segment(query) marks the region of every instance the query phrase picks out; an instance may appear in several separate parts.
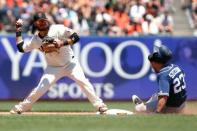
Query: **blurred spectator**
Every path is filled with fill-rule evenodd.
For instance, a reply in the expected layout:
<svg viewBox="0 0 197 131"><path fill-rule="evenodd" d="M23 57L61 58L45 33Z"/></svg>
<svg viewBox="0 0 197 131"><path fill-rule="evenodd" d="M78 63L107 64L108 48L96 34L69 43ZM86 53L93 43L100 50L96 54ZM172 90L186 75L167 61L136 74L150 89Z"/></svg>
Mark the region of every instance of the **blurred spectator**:
<svg viewBox="0 0 197 131"><path fill-rule="evenodd" d="M89 33L89 26L87 21L82 12L83 11L79 11L78 14L78 21L77 19L76 24L73 24L73 29L79 33L79 35L89 35L90 31Z"/></svg>
<svg viewBox="0 0 197 131"><path fill-rule="evenodd" d="M163 12L165 13L160 16L160 20L161 24L160 25L160 29L162 33L168 33L172 34L173 32L173 19L171 15L169 14L169 10L168 12L167 10Z"/></svg>
<svg viewBox="0 0 197 131"><path fill-rule="evenodd" d="M157 23L155 18L150 14L147 14L145 18L145 20L142 24L142 29L144 34L151 35L155 35L159 34L159 28L158 23Z"/></svg>
<svg viewBox="0 0 197 131"><path fill-rule="evenodd" d="M133 22L131 19L129 25L127 25L126 30L128 35L139 36L141 33L142 35L142 29L141 24Z"/></svg>
<svg viewBox="0 0 197 131"><path fill-rule="evenodd" d="M188 17L188 21L189 23L191 28L194 29L194 35L197 36L197 0L182 0L182 9L184 9L186 13L187 19Z"/></svg>
<svg viewBox="0 0 197 131"><path fill-rule="evenodd" d="M115 24L112 24L108 30L108 32L107 32L109 36L121 36L125 35L119 27L114 23Z"/></svg>
<svg viewBox="0 0 197 131"><path fill-rule="evenodd" d="M130 10L130 16L132 21L136 23L142 23L143 21L143 16L145 15L146 11L145 7L142 5L142 1L141 0L137 0L136 2L137 3L133 5Z"/></svg>
<svg viewBox="0 0 197 131"><path fill-rule="evenodd" d="M197 27L197 0L193 0L192 7L192 16L194 21L195 27L196 29Z"/></svg>
<svg viewBox="0 0 197 131"><path fill-rule="evenodd" d="M174 5L173 2L173 0L164 0L164 10L168 10L169 12L174 13L175 11L175 9L173 5Z"/></svg>
<svg viewBox="0 0 197 131"><path fill-rule="evenodd" d="M161 11L161 2L160 4L159 0L152 0L146 3L146 14L150 14L154 16L155 17L159 15Z"/></svg>
<svg viewBox="0 0 197 131"><path fill-rule="evenodd" d="M124 30L129 23L130 19L128 15L125 11L124 9L126 8L123 6L118 6L118 8L114 13L114 19L116 23L117 26L123 30Z"/></svg>
<svg viewBox="0 0 197 131"><path fill-rule="evenodd" d="M192 0L181 0L182 9L191 8L191 6Z"/></svg>

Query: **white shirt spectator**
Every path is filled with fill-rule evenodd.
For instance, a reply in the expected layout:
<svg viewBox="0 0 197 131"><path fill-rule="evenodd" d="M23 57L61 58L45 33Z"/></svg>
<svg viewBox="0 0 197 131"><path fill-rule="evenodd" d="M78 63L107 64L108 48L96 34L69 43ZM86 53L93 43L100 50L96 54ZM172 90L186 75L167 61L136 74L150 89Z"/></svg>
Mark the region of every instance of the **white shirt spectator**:
<svg viewBox="0 0 197 131"><path fill-rule="evenodd" d="M152 15L147 15L146 17L147 21L145 21L142 23L142 27L143 33L146 35L150 35L148 34L153 35L157 35L159 33L159 29L158 25L156 21L153 17Z"/></svg>
<svg viewBox="0 0 197 131"><path fill-rule="evenodd" d="M102 23L105 19L106 22L111 23L113 19L112 20L112 16L107 13L98 13L96 16L96 22L98 23Z"/></svg>
<svg viewBox="0 0 197 131"><path fill-rule="evenodd" d="M167 13L169 12L164 12L164 14L162 14L159 18L160 22L159 20L160 24L160 30L165 33L167 32L172 33L173 31L173 26L174 24L172 16Z"/></svg>
<svg viewBox="0 0 197 131"><path fill-rule="evenodd" d="M102 23L103 21L103 17L101 13L98 13L96 16L96 22L98 23Z"/></svg>
<svg viewBox="0 0 197 131"><path fill-rule="evenodd" d="M143 15L144 15L146 11L144 6L143 5L139 5L135 4L137 5L133 5L130 10L130 17L136 22L140 22L143 17Z"/></svg>
<svg viewBox="0 0 197 131"><path fill-rule="evenodd" d="M82 19L80 23L78 19L78 21L75 25L74 23L74 27L73 27L76 32L80 35L85 36L89 35L90 31L89 33L89 27L88 23L86 19Z"/></svg>
<svg viewBox="0 0 197 131"><path fill-rule="evenodd" d="M160 17L160 21L162 25L162 22L164 24L173 25L174 21L173 23L173 17L169 15L166 16L166 18L164 14L163 13Z"/></svg>

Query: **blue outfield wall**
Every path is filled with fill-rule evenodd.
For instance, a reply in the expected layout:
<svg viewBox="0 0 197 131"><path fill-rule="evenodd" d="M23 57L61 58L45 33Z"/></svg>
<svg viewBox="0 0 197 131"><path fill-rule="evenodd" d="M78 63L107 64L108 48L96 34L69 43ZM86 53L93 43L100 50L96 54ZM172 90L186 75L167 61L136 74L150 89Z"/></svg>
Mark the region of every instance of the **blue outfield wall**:
<svg viewBox="0 0 197 131"><path fill-rule="evenodd" d="M97 95L104 99L115 100L130 100L133 93L136 94L145 99L149 98L157 89L156 76L152 70L147 59L148 54L153 51L154 45L161 44L167 45L173 52L174 58L170 61L180 66L185 71L188 95L188 99L197 99L197 38L191 37L114 37L81 37L80 42L73 46L73 48L75 55L79 60L86 75L92 83L94 85ZM0 99L23 99L37 84L43 72L44 67L46 67L46 62L42 53L35 50L29 53L22 54L16 51L15 37L11 36L0 36ZM71 80L67 78L63 78L55 84L50 89L41 99L86 99L80 88ZM25 37L25 41L29 41L29 37Z"/></svg>

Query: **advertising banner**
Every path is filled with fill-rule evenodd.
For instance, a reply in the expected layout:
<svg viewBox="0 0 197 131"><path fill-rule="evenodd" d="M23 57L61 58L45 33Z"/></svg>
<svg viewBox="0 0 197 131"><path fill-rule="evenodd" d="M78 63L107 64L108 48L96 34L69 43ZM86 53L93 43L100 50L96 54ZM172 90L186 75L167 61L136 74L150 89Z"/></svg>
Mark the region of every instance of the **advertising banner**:
<svg viewBox="0 0 197 131"><path fill-rule="evenodd" d="M163 44L169 47L173 53L173 58L171 62L180 66L184 71L186 75L186 79L188 95L188 99L197 99L197 38L191 37L137 37L81 37L80 41L72 47L76 58L78 59L83 69L85 74L92 84L94 85L96 93L101 98L109 100L130 100L132 95L136 94L142 98L145 99L149 98L158 88L156 80L156 75L151 68L147 56L153 51L155 46ZM22 99L29 94L32 89L36 87L42 75L43 71L46 66L46 62L43 54L37 50L32 51L24 54L17 51L15 41L15 37L11 36L0 36L0 99ZM50 89L41 99L59 99L63 100L74 99L86 99L86 97L75 82L66 77L61 79L55 84ZM25 37L25 43L31 38L29 37Z"/></svg>

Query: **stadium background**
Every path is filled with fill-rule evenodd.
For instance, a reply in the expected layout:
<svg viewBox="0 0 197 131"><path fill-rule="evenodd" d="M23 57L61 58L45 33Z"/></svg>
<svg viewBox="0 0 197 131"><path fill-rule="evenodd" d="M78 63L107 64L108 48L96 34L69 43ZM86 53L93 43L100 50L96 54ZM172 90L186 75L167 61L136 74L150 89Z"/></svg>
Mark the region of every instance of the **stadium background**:
<svg viewBox="0 0 197 131"><path fill-rule="evenodd" d="M74 29L81 37L80 42L73 46L75 56L78 57L86 75L94 85L97 94L106 101L110 108L118 108L122 109L133 110L133 106L130 100L133 93L136 94L146 100L152 94L157 90L156 76L152 71L146 58L149 53L153 51L155 45L164 44L168 46L173 52L174 57L171 62L180 65L184 70L186 74L186 78L188 95L188 107L191 108L191 113L197 111L197 106L196 102L197 96L197 85L196 81L197 73L197 41L196 37L197 9L197 0L37 0L33 1L23 0L1 0L0 5L0 101L1 112L8 112L12 106L27 95L38 82L46 65L43 55L37 51L25 54L18 53L15 44L15 21L19 18L24 19L23 35L26 41L35 33L35 29L32 25L32 21L33 15L40 11L44 11L51 23L59 23ZM46 116L21 116L23 117L4 115L0 115L0 124L3 130L26 130L29 125L28 130L66 130L64 129L81 130L82 127L87 130L118 130L122 129L129 130L165 130L166 127L170 130L176 130L178 126L180 130L195 130L196 124L192 121L196 121L196 115L187 116L165 115L161 115L122 117L118 118L114 117L74 116L57 115L51 116L49 114ZM80 112L95 111L75 83L66 78L63 78L49 90L33 108L32 112ZM155 128L152 128L155 124L159 125ZM186 126L184 121L190 123ZM156 123L160 120L160 124ZM150 123L146 124L148 120Z"/></svg>

